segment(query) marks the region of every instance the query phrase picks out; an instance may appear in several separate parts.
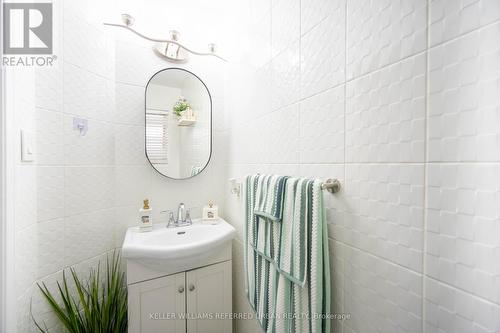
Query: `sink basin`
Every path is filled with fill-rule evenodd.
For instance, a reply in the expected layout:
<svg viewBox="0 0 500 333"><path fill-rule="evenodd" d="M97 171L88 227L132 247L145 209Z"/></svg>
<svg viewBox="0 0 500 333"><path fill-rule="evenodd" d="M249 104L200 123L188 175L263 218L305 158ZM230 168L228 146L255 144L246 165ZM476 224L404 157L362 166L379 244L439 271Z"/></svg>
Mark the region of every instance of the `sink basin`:
<svg viewBox="0 0 500 333"><path fill-rule="evenodd" d="M173 228L166 228L166 223L156 224L151 232L140 232L139 227L132 227L127 230L122 249L122 256L129 261L133 261L154 271L169 273L180 272L205 265L217 259L223 249L229 246L230 252L230 241L236 236L236 231L232 226L222 219L220 219L218 224L202 224L200 219L194 220L192 225Z"/></svg>

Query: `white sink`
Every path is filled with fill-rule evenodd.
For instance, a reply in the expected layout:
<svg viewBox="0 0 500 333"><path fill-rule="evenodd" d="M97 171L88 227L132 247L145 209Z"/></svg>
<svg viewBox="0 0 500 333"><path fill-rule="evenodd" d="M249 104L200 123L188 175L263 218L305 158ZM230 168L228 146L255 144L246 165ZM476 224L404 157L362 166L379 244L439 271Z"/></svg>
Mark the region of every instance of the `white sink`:
<svg viewBox="0 0 500 333"><path fill-rule="evenodd" d="M132 261L146 267L152 271L169 273L184 271L205 265L210 262L215 260L223 248L230 246L230 241L236 236L236 231L232 226L222 219L220 219L218 224L204 224L198 219L193 221L193 225L173 228L166 228L166 223L156 224L151 232L140 232L139 227L132 227L127 230L122 249L122 256L129 261Z"/></svg>

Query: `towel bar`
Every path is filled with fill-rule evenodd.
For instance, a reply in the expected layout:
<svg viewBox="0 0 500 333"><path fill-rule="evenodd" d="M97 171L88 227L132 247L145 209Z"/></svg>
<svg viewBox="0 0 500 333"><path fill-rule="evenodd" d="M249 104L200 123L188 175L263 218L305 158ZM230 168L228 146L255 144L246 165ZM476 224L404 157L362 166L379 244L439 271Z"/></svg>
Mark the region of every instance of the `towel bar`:
<svg viewBox="0 0 500 333"><path fill-rule="evenodd" d="M339 192L341 188L341 184L339 180L337 179L327 179L326 181L322 183L321 187L324 191L326 189L327 191L331 193L335 193Z"/></svg>
<svg viewBox="0 0 500 333"><path fill-rule="evenodd" d="M326 181L321 184L321 189L323 190L327 189L326 190L331 193L336 193L340 191L341 189L341 184L339 180L337 179L327 179ZM228 180L233 183L234 179L233 179ZM257 175L260 175L260 173L257 173ZM232 192L233 194L236 192Z"/></svg>

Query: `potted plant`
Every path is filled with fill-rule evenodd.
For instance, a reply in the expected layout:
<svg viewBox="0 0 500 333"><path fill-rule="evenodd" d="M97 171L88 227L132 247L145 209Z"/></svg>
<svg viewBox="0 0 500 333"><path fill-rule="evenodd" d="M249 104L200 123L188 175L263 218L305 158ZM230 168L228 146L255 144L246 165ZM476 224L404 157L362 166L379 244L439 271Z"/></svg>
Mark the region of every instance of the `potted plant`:
<svg viewBox="0 0 500 333"><path fill-rule="evenodd" d="M64 332L75 333L127 333L127 291L124 273L120 271L120 256L114 253L111 259L107 258L103 278L101 274L100 263L96 269L92 269L87 278L80 278L74 269L70 269L70 279L63 270L62 282L57 282L57 290L54 294L44 283L38 284L39 289L64 328ZM45 333L49 331L45 325L36 321L32 314L33 319L38 330Z"/></svg>
<svg viewBox="0 0 500 333"><path fill-rule="evenodd" d="M175 104L174 103L173 110L174 114L178 117L178 119L182 118L183 114L190 108L190 105L185 98L181 96Z"/></svg>
<svg viewBox="0 0 500 333"><path fill-rule="evenodd" d="M194 113L190 105L184 97L180 96L177 102L174 104L173 109L174 114L177 116L178 124L180 126L189 126L194 124L196 120L195 114Z"/></svg>

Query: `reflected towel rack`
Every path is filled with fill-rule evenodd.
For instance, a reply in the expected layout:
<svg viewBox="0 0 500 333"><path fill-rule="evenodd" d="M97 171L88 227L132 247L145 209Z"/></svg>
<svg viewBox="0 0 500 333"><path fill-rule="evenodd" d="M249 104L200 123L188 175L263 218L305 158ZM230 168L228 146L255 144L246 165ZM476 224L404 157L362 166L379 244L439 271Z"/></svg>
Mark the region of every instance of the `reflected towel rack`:
<svg viewBox="0 0 500 333"><path fill-rule="evenodd" d="M336 193L340 191L341 189L341 184L339 180L337 179L327 179L326 181L321 184L322 191L323 190L327 189L326 190L331 193Z"/></svg>

